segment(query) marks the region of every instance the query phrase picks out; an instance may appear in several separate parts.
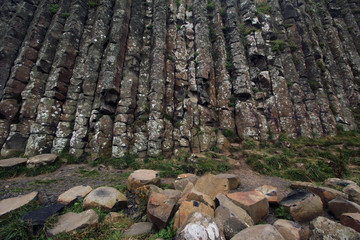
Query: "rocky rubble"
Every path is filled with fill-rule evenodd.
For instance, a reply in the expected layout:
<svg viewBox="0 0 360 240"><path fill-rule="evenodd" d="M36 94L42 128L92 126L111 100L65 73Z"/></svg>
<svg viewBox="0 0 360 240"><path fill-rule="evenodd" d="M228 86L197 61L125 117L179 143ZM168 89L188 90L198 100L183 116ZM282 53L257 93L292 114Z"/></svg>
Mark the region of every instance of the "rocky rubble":
<svg viewBox="0 0 360 240"><path fill-rule="evenodd" d="M272 139L277 140L282 133L291 137L315 137L336 134L338 130L352 130L357 128L355 117L359 107L360 51L359 37L360 5L358 1L331 0L327 1L270 0L266 1L234 0L154 0L103 0L88 4L88 0L60 0L56 1L38 0L14 0L0 2L0 147L2 156L10 156L17 152L25 152L25 156L68 151L78 157L88 155L93 159L104 156L122 157L127 154L136 154L140 157L177 154L183 151L197 153L215 149L226 151L229 141L237 137L241 141L249 138L265 142Z"/></svg>
<svg viewBox="0 0 360 240"><path fill-rule="evenodd" d="M277 219L278 215L273 215L273 206L269 207L268 198L260 191L256 190L248 192L242 192L235 188L229 193L223 193L224 186L230 185L217 180L211 182L212 190L211 195L207 195L208 189L199 187L196 183L215 178L224 179L222 175L209 175L199 176L195 184L189 182L183 191L168 189L164 190L154 185L150 181L142 182L146 185L139 185L135 192L141 188L148 189L148 195L137 195L137 204L142 204L143 200L147 200L146 205L146 216L147 222L139 222L129 228L124 234L129 237L141 234L150 234L154 229L157 231L166 227L177 230L175 239L226 239L302 239L347 239L354 240L360 238L358 205L346 199L348 195L340 195L336 198L328 202L328 208L323 204L321 197L312 192L296 189L284 198L280 200L279 204L286 209L292 220ZM84 186L77 186L63 193L59 199L59 203L64 201L60 199L71 199L75 196L84 196L83 209L97 207L111 210L105 221L110 222L121 222L125 215L116 211L128 208L128 203L117 190L109 187L100 187L92 190ZM79 213L72 213L60 214L55 225L47 231L49 235L70 232L97 224L99 217L94 210L90 209ZM0 209L6 209L15 210L23 206L32 200L37 199L38 193L35 192L27 195L20 196L15 199L5 199L0 202ZM31 219L41 219L33 214L46 212L46 219L39 221L43 224L48 217L65 207L61 203L53 206L31 212ZM140 182L143 177L151 175L155 171L142 169L143 175L131 174L128 179L130 185L134 182ZM313 186L309 183L296 182L291 186ZM190 174L178 176L182 179L191 178L195 175ZM271 186L265 185L257 189L276 189ZM333 213L335 218L340 219L340 223L332 218L325 218ZM58 209L50 213L47 208ZM359 187L350 182L347 186ZM268 224L253 225L260 222ZM2 216L9 214L3 211ZM329 178L326 182L333 181ZM156 173L154 177L158 179ZM236 177L241 179L241 175ZM74 201L70 201L69 206Z"/></svg>

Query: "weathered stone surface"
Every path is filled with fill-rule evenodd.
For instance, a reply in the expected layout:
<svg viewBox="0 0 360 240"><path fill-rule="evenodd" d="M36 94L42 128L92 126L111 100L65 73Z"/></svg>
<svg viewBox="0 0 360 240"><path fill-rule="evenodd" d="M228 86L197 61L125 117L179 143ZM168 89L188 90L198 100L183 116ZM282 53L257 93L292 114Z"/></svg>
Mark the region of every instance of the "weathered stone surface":
<svg viewBox="0 0 360 240"><path fill-rule="evenodd" d="M231 212L231 210L221 205L216 208L215 213L215 219L219 221L223 226L224 230L224 234L227 239L229 239L245 228L249 227L249 225L241 219L237 217L234 213Z"/></svg>
<svg viewBox="0 0 360 240"><path fill-rule="evenodd" d="M343 213L340 217L340 221L342 225L349 227L350 227L358 232L360 232L360 213Z"/></svg>
<svg viewBox="0 0 360 240"><path fill-rule="evenodd" d="M164 228L170 219L171 214L173 213L173 209L175 205L176 201L173 200L161 193L153 192L150 195L147 206L147 217L150 222L154 223L155 226L159 229L160 229Z"/></svg>
<svg viewBox="0 0 360 240"><path fill-rule="evenodd" d="M198 191L193 187L194 188L189 189L185 189L181 197L178 202L178 203L180 206L183 201L192 201L192 200L204 203L204 204L209 206L215 209L215 203L210 196L207 195ZM191 186L190 184L187 186Z"/></svg>
<svg viewBox="0 0 360 240"><path fill-rule="evenodd" d="M54 154L44 154L40 155L34 156L27 160L27 167L30 168L37 167L54 163L58 158L58 156Z"/></svg>
<svg viewBox="0 0 360 240"><path fill-rule="evenodd" d="M175 189L178 190L183 191L188 183L190 182L195 185L197 181L200 178L198 177L197 176L192 174L192 175L180 178L180 179L175 180L174 185Z"/></svg>
<svg viewBox="0 0 360 240"><path fill-rule="evenodd" d="M247 228L243 230L234 236L231 240L246 240L250 239L255 240L284 240L284 239L280 233L276 230L276 228L271 225L267 224L263 225L258 225Z"/></svg>
<svg viewBox="0 0 360 240"><path fill-rule="evenodd" d="M230 210L232 214L233 214L237 217L245 222L248 226L252 226L254 225L254 221L253 220L245 210L238 206L236 204L223 194L218 194L215 201L218 203L216 204L224 207Z"/></svg>
<svg viewBox="0 0 360 240"><path fill-rule="evenodd" d="M286 240L300 240L301 238L301 225L298 224L292 221L282 219L278 219L273 225L283 237Z"/></svg>
<svg viewBox="0 0 360 240"><path fill-rule="evenodd" d="M195 187L196 190L205 194L209 196L213 199L215 199L216 195L220 193L227 194L229 191L229 183L228 179L222 178L218 178L217 176L210 174L208 174L203 176L196 182Z"/></svg>
<svg viewBox="0 0 360 240"><path fill-rule="evenodd" d="M33 233L36 234L43 226L48 218L52 216L56 213L64 209L66 205L62 204L55 204L49 206L32 211L23 216L22 219L29 222L33 229Z"/></svg>
<svg viewBox="0 0 360 240"><path fill-rule="evenodd" d="M15 166L19 165L24 164L26 163L28 159L26 158L10 158L8 159L0 160L0 168L6 168Z"/></svg>
<svg viewBox="0 0 360 240"><path fill-rule="evenodd" d="M262 186L255 189L255 190L259 191L263 193L267 199L269 203L270 204L275 205L279 204L279 200L278 191L279 191L277 187L275 187L268 185L264 185Z"/></svg>
<svg viewBox="0 0 360 240"><path fill-rule="evenodd" d="M57 222L53 228L47 231L47 233L51 236L53 236L60 233L66 233L85 228L92 225L97 224L99 220L99 217L94 210L90 209L80 213L74 213L70 212L63 215L59 217Z"/></svg>
<svg viewBox="0 0 360 240"><path fill-rule="evenodd" d="M160 186L160 180L161 182L158 171L141 169L135 171L128 177L127 184L127 189L131 192L135 192L136 189L141 186L146 185L152 184Z"/></svg>
<svg viewBox="0 0 360 240"><path fill-rule="evenodd" d="M343 189L343 191L349 196L349 200L354 202L358 204L360 204L360 187L358 185L350 184Z"/></svg>
<svg viewBox="0 0 360 240"><path fill-rule="evenodd" d="M254 223L258 223L259 221L269 213L269 204L264 194L259 191L253 191L249 192L237 192L228 194L227 197L231 199L235 204L246 210L251 217L253 219Z"/></svg>
<svg viewBox="0 0 360 240"><path fill-rule="evenodd" d="M175 238L177 240L196 239L200 239L225 240L225 238L220 227L217 224L211 216L204 214L200 212L193 212L188 218L186 222L182 228L178 230L178 232Z"/></svg>
<svg viewBox="0 0 360 240"><path fill-rule="evenodd" d="M174 229L178 229L182 227L185 223L189 215L194 212L200 212L209 216L214 217L214 208L213 210L210 206L203 204L205 203L194 201L184 201L180 206L174 217Z"/></svg>
<svg viewBox="0 0 360 240"><path fill-rule="evenodd" d="M147 234L152 232L154 228L154 224L149 222L140 222L133 224L131 227L124 232L124 235L128 237L139 236L137 235Z"/></svg>
<svg viewBox="0 0 360 240"><path fill-rule="evenodd" d="M215 175L219 178L229 179L228 180L229 182L229 186L230 190L236 189L240 184L241 186L241 181L240 177L234 174L217 174L219 175Z"/></svg>
<svg viewBox="0 0 360 240"><path fill-rule="evenodd" d="M357 204L353 202L343 199L334 199L328 203L328 207L331 213L338 219L340 218L341 214L346 213L360 213L360 206Z"/></svg>
<svg viewBox="0 0 360 240"><path fill-rule="evenodd" d="M328 186L331 187L335 188L339 187L343 188L349 185L349 184L353 184L356 185L356 183L352 181L338 178L329 178L327 179L326 179L324 183Z"/></svg>
<svg viewBox="0 0 360 240"><path fill-rule="evenodd" d="M311 183L305 182L293 182L291 186L292 188L297 189L303 189L314 193L320 197L322 201L324 206L327 206L327 203L332 200L336 198L340 198L347 199L348 195L335 189L326 187L317 186Z"/></svg>
<svg viewBox="0 0 360 240"><path fill-rule="evenodd" d="M90 208L99 207L108 210L114 209L118 210L127 206L127 200L126 196L114 188L110 187L99 187L89 193L85 198L83 202L83 207L86 208Z"/></svg>
<svg viewBox="0 0 360 240"><path fill-rule="evenodd" d="M320 216L310 222L310 233L309 240L327 239L332 240L342 240L340 239L355 240L360 239L360 233L356 232L356 231L349 227L344 226L329 219Z"/></svg>
<svg viewBox="0 0 360 240"><path fill-rule="evenodd" d="M123 221L121 220L127 216L122 212L111 212L105 217L104 222L107 223L117 223L121 221Z"/></svg>
<svg viewBox="0 0 360 240"><path fill-rule="evenodd" d="M31 193L12 198L5 199L0 201L0 217L4 216L17 209L20 208L25 205L32 201L41 201L40 196L38 192L31 192Z"/></svg>
<svg viewBox="0 0 360 240"><path fill-rule="evenodd" d="M71 203L80 197L83 198L89 193L93 190L90 186L85 186L81 185L72 188L61 194L58 198L57 202L63 204L67 205Z"/></svg>
<svg viewBox="0 0 360 240"><path fill-rule="evenodd" d="M302 190L295 190L292 192L279 203L287 209L294 220L300 222L309 221L321 215L323 210L323 205L320 197L312 193L307 192Z"/></svg>

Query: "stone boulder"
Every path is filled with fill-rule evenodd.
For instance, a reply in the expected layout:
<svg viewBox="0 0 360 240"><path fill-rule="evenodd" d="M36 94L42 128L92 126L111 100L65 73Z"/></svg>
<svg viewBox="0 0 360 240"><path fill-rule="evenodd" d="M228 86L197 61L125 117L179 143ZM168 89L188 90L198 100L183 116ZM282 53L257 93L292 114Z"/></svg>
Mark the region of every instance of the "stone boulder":
<svg viewBox="0 0 360 240"><path fill-rule="evenodd" d="M227 197L223 194L218 194L216 197L216 201L217 205L222 206L230 210L233 215L242 220L249 226L253 226L254 224L253 220L245 210L235 204Z"/></svg>
<svg viewBox="0 0 360 240"><path fill-rule="evenodd" d="M226 174L221 174L215 175L219 178L223 178L228 180L229 182L229 186L230 190L232 190L238 188L238 187L241 183L241 181L240 177L234 174L228 174L224 173Z"/></svg>
<svg viewBox="0 0 360 240"><path fill-rule="evenodd" d="M349 200L354 202L360 205L360 187L358 185L350 184L344 188L343 191L348 194L349 198Z"/></svg>
<svg viewBox="0 0 360 240"><path fill-rule="evenodd" d="M58 158L59 157L55 154L41 154L43 155L39 155L31 157L27 160L27 166L28 168L32 168L42 166L48 165L54 163Z"/></svg>
<svg viewBox="0 0 360 240"><path fill-rule="evenodd" d="M284 206L288 211L294 220L298 222L303 222L312 220L318 216L322 215L323 209L323 204L320 197L312 193L301 190L295 190L292 192L280 202L280 205Z"/></svg>
<svg viewBox="0 0 360 240"><path fill-rule="evenodd" d="M314 193L320 197L322 201L324 206L326 207L328 202L336 198L342 198L347 199L348 195L347 194L332 188L326 187L317 186L311 183L307 182L293 182L291 186L294 189L302 189Z"/></svg>
<svg viewBox="0 0 360 240"><path fill-rule="evenodd" d="M25 165L28 159L26 158L10 158L8 159L0 160L0 168L7 168L15 166L24 164Z"/></svg>
<svg viewBox="0 0 360 240"><path fill-rule="evenodd" d="M192 174L186 177L180 178L179 177L176 181L175 179L174 186L176 190L178 190L183 191L188 184L188 183L192 183L194 186L199 178L198 176Z"/></svg>
<svg viewBox="0 0 360 240"><path fill-rule="evenodd" d="M200 239L205 240L209 239L214 240L225 240L222 230L217 224L212 217L209 216L200 212L193 212L188 218L183 227L179 229L177 234L174 240L181 240Z"/></svg>
<svg viewBox="0 0 360 240"><path fill-rule="evenodd" d="M252 191L248 192L238 192L232 193L227 195L227 197L231 199L234 203L242 208L247 211L247 212L251 217L253 219L254 223L257 223L264 217L269 214L269 205L267 199L264 194L259 191Z"/></svg>
<svg viewBox="0 0 360 240"><path fill-rule="evenodd" d="M350 227L358 232L360 232L360 213L345 213L340 216L340 221L342 225Z"/></svg>
<svg viewBox="0 0 360 240"><path fill-rule="evenodd" d="M32 227L33 230L33 234L37 234L37 233L43 226L48 218L52 216L56 213L59 212L65 208L65 204L54 204L49 206L34 210L34 211L29 212L21 218L24 220L29 223Z"/></svg>
<svg viewBox="0 0 360 240"><path fill-rule="evenodd" d="M165 227L170 219L171 216L173 212L174 207L176 203L177 202L172 199L161 193L153 192L152 192L149 197L149 198L147 206L147 216L148 220L154 224L158 229L161 229Z"/></svg>
<svg viewBox="0 0 360 240"><path fill-rule="evenodd" d="M328 203L328 207L331 213L338 219L340 218L341 214L346 213L360 213L360 205L357 204L353 202L343 199L334 199Z"/></svg>
<svg viewBox="0 0 360 240"><path fill-rule="evenodd" d="M215 213L215 219L223 225L224 230L224 234L227 240L231 238L239 232L244 229L248 227L249 227L249 225L241 219L231 212L231 210L225 207L220 205L220 206L216 208Z"/></svg>
<svg viewBox="0 0 360 240"><path fill-rule="evenodd" d="M128 237L132 237L140 235L145 234L151 233L154 229L154 224L149 222L140 222L133 224L131 227L124 232L124 236Z"/></svg>
<svg viewBox="0 0 360 240"><path fill-rule="evenodd" d="M301 225L298 224L292 221L282 219L278 219L273 225L283 237L286 240L300 240L302 235L302 232Z"/></svg>
<svg viewBox="0 0 360 240"><path fill-rule="evenodd" d="M211 174L208 174L203 176L196 182L195 187L196 190L205 194L209 196L213 199L220 193L226 194L228 193L230 189L229 187L229 183L228 179L224 178L220 178L216 176Z"/></svg>
<svg viewBox="0 0 360 240"><path fill-rule="evenodd" d="M194 201L184 201L180 206L174 217L174 229L178 229L182 227L185 223L189 215L194 212L200 212L209 216L214 217L214 208L213 210L210 206L203 204L205 203Z"/></svg>
<svg viewBox="0 0 360 240"><path fill-rule="evenodd" d="M127 200L126 196L114 188L110 187L99 187L89 193L85 198L83 202L83 208L86 208L84 209L99 207L106 210L113 210L111 209L118 210L127 206Z"/></svg>
<svg viewBox="0 0 360 240"><path fill-rule="evenodd" d="M184 201L192 201L192 200L204 203L204 204L209 206L215 209L215 203L210 196L207 195L201 192L197 191L194 187L190 189L187 187L184 191L179 201L178 200L178 205L182 205L180 204ZM191 186L191 182L190 184L188 186Z"/></svg>
<svg viewBox="0 0 360 240"><path fill-rule="evenodd" d="M39 201L41 200L40 195L38 192L31 192L31 193L12 198L5 199L0 201L0 217L6 216L7 215L11 212L24 206L29 203L33 201Z"/></svg>
<svg viewBox="0 0 360 240"><path fill-rule="evenodd" d="M260 187L259 187L254 190L259 191L263 193L267 199L270 205L278 205L279 203L279 191L277 187L275 187L268 185L264 185Z"/></svg>
<svg viewBox="0 0 360 240"><path fill-rule="evenodd" d="M117 223L121 221L122 219L126 217L126 214L122 212L111 212L105 217L104 222L107 223Z"/></svg>
<svg viewBox="0 0 360 240"><path fill-rule="evenodd" d="M317 218L310 222L310 233L309 240L319 240L323 239L330 240L359 240L360 238L360 233L356 232L356 231L349 227L344 226L329 219L321 216L317 217Z"/></svg>
<svg viewBox="0 0 360 240"><path fill-rule="evenodd" d="M266 240L284 240L284 239L274 226L267 224L263 224L265 225L258 225L247 228L236 234L231 240Z"/></svg>
<svg viewBox="0 0 360 240"><path fill-rule="evenodd" d="M178 190L170 189L166 189L162 191L163 194L169 198L175 201L176 202L180 199L182 192Z"/></svg>
<svg viewBox="0 0 360 240"><path fill-rule="evenodd" d="M334 188L339 188L337 187L343 188L349 185L356 185L356 183L352 181L338 178L328 178L330 179L326 179L324 183L328 186Z"/></svg>
<svg viewBox="0 0 360 240"><path fill-rule="evenodd" d="M92 225L97 224L99 221L99 217L94 210L90 209L88 210L80 213L76 213L70 212L63 215L59 217L57 222L53 228L47 231L50 237L60 233L66 233L85 228Z"/></svg>
<svg viewBox="0 0 360 240"><path fill-rule="evenodd" d="M136 189L141 186L153 184L154 185L159 186L161 181L160 177L158 172L153 170L140 169L135 171L128 177L127 183L127 187L128 191L135 193Z"/></svg>
<svg viewBox="0 0 360 240"><path fill-rule="evenodd" d="M85 186L81 185L72 188L61 194L58 198L57 202L63 204L67 205L75 201L80 197L83 198L89 193L93 190L90 186Z"/></svg>

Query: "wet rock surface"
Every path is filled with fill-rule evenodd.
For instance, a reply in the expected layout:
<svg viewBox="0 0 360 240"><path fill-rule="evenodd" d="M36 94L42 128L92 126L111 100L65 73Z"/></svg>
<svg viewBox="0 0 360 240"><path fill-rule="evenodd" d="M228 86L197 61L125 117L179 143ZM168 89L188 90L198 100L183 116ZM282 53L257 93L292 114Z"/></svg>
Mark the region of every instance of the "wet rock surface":
<svg viewBox="0 0 360 240"><path fill-rule="evenodd" d="M128 153L152 157L184 151L198 153L216 148L225 151L229 142L223 131L231 131L239 138L266 141L279 138L281 132L291 137L314 137L337 134L338 129L353 130L357 127L354 113L360 100L359 85L360 60L358 3L353 1L344 3L340 1L246 1L239 4L236 0L207 2L197 1L145 1L107 0L90 8L86 0L60 1L56 12L49 11L52 1L8 1L1 4L0 45L0 144L2 157L19 150L29 156L46 153L60 153L66 149L78 157L88 153L94 158L106 156L121 157Z"/></svg>

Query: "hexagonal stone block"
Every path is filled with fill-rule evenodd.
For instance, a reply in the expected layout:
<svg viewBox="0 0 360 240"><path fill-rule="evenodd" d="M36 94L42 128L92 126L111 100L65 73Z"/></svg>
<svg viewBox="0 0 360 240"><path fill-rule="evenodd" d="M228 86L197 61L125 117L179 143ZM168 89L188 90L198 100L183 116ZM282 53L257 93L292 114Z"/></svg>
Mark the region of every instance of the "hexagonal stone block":
<svg viewBox="0 0 360 240"><path fill-rule="evenodd" d="M110 187L100 187L90 192L86 197L83 202L83 207L86 208L93 208L97 207L108 210L115 209L120 209L126 207L127 203L127 199L126 196L114 188Z"/></svg>
<svg viewBox="0 0 360 240"><path fill-rule="evenodd" d="M289 212L295 221L300 222L309 221L321 215L323 210L323 204L320 197L313 193L308 192L301 190L295 190L286 197L281 201L280 205L284 206Z"/></svg>
<svg viewBox="0 0 360 240"><path fill-rule="evenodd" d="M84 197L93 190L90 186L85 186L81 185L72 188L61 194L58 198L57 202L63 204L67 205L71 203L77 199L77 198L82 197L82 198Z"/></svg>
<svg viewBox="0 0 360 240"><path fill-rule="evenodd" d="M269 205L267 199L263 193L259 191L252 191L248 192L238 192L232 193L227 195L235 204L246 210L251 217L253 219L254 223L258 223L261 219L269 213Z"/></svg>
<svg viewBox="0 0 360 240"><path fill-rule="evenodd" d="M221 174L215 175L219 178L223 178L228 180L229 182L229 186L230 190L236 189L241 183L241 181L240 177L234 174L229 174L223 173L225 174Z"/></svg>
<svg viewBox="0 0 360 240"><path fill-rule="evenodd" d="M358 232L360 232L360 213L345 213L340 216L340 222L345 226L346 226L350 227Z"/></svg>
<svg viewBox="0 0 360 240"><path fill-rule="evenodd" d="M341 214L346 213L360 213L360 205L357 204L353 202L343 199L334 199L328 203L328 207L331 213L338 219L340 218Z"/></svg>
<svg viewBox="0 0 360 240"><path fill-rule="evenodd" d="M198 179L195 185L195 189L198 191L203 193L209 196L213 199L220 193L226 194L228 193L230 189L229 187L229 183L228 179L224 178L220 178L216 176L211 174L207 174Z"/></svg>
<svg viewBox="0 0 360 240"><path fill-rule="evenodd" d="M5 216L11 212L22 207L23 206L31 202L32 201L40 201L40 196L38 192L31 192L31 193L12 198L5 199L0 201L0 217Z"/></svg>
<svg viewBox="0 0 360 240"><path fill-rule="evenodd" d="M159 174L157 171L144 169L140 169L135 171L128 177L127 186L128 191L135 193L136 189L141 186L153 184L159 186L161 181L160 178Z"/></svg>

